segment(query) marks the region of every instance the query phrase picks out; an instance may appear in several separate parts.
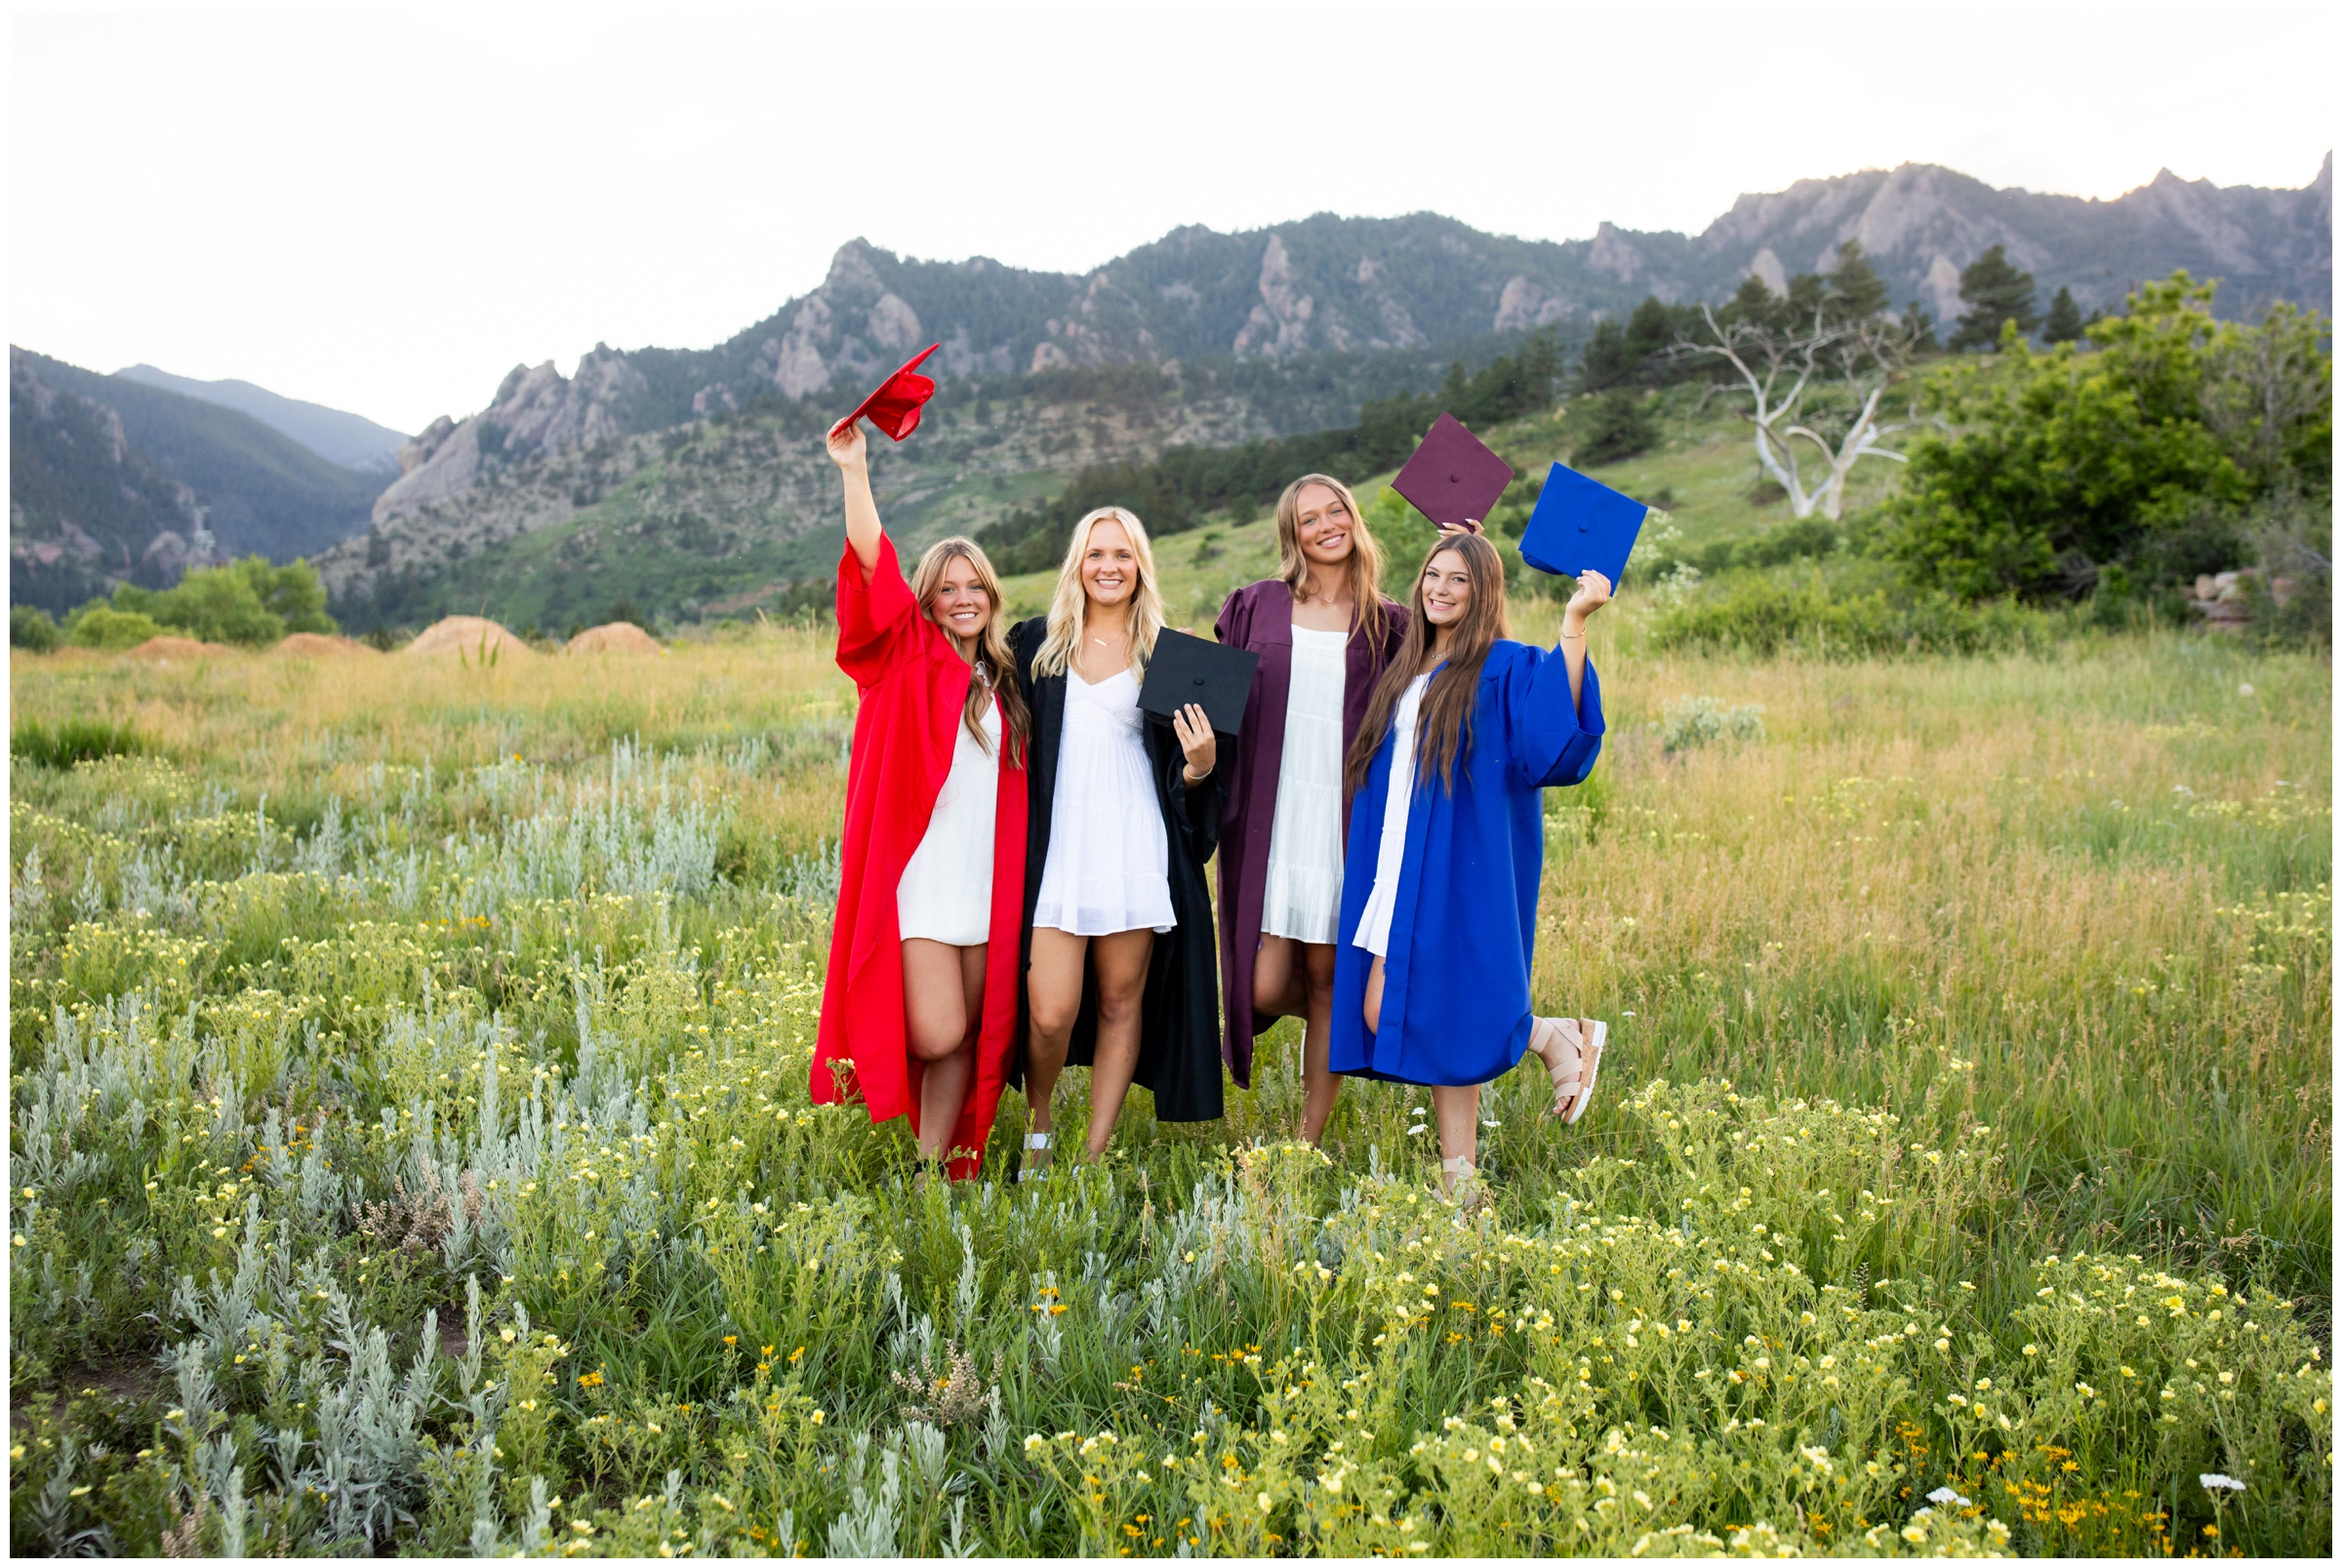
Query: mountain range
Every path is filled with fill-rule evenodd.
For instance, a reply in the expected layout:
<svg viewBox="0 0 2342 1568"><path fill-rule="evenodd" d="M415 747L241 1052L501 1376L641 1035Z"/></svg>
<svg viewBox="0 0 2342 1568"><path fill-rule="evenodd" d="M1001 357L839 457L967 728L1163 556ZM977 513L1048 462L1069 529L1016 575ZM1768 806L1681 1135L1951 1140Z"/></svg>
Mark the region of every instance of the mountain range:
<svg viewBox="0 0 2342 1568"><path fill-rule="evenodd" d="M318 553L365 525L384 477L333 462L248 414L135 381L104 376L11 346L10 600L60 612L123 581L162 586L191 566L255 552L280 561Z"/></svg>
<svg viewBox="0 0 2342 1568"><path fill-rule="evenodd" d="M891 523L969 531L1051 492L1082 465L1151 459L1172 444L1215 445L1348 424L1367 398L1434 389L1452 358L1477 364L1541 328L1571 346L1643 299L1722 299L1752 274L1780 289L1794 273L1831 268L1843 243L1858 239L1898 303L1917 300L1943 321L1958 313L1958 271L1995 243L2048 295L2066 286L2085 308L2117 305L2130 284L2179 268L2222 279L2221 313L2243 316L2280 298L2325 310L2331 301L2331 156L2301 189L2215 186L2169 174L2109 202L1997 188L1937 165L1870 170L1742 198L1699 235L1601 228L1585 241L1529 241L1489 234L1433 213L1391 219L1312 218L1234 235L1190 225L1082 274L903 258L860 238L841 246L821 285L710 349L593 347L567 377L551 362L514 368L477 413L443 417L397 448L391 483L343 464L381 461L384 427L240 382L197 382L141 366L108 378L12 350L12 598L23 596L29 550L47 583L164 571L202 516L227 552L312 553L337 600L358 623L527 600L549 618L636 577L660 614L723 613L818 562L834 504L819 436L839 406L930 342L943 346L925 368L949 384L918 437L878 463ZM120 470L111 486L75 480L94 441Z"/></svg>
<svg viewBox="0 0 2342 1568"><path fill-rule="evenodd" d="M982 257L953 262L903 259L858 238L839 249L821 286L712 349L617 351L599 343L567 379L550 363L513 369L483 411L463 422L445 417L401 451L402 473L374 508L378 524L460 495L484 475L544 453L871 382L930 341L944 345L928 368L947 380L1141 362L1164 366L1203 358L1294 362L1316 354L1446 349L1550 325L1573 339L1651 294L1669 302L1726 296L1753 273L1779 291L1793 272L1830 270L1842 243L1859 240L1897 302L1919 301L1942 321L1958 314L1959 270L1994 244L2035 276L2042 298L2068 287L2084 309L2117 306L2134 283L2181 268L2224 279L2220 308L2241 316L2281 298L2324 308L2331 297L2331 154L2310 185L2294 190L2216 186L2163 173L2112 202L1996 188L1951 170L1924 164L1798 182L1783 192L1742 197L1699 236L1602 227L1589 240L1547 243L1491 235L1433 213L1384 220L1317 216L1269 229L1228 235L1190 225L1081 275L1022 270Z"/></svg>
<svg viewBox="0 0 2342 1568"><path fill-rule="evenodd" d="M253 417L332 462L390 477L398 474L397 452L409 437L353 413L288 397L242 380L203 381L177 375L141 363L115 372L116 377L236 410Z"/></svg>

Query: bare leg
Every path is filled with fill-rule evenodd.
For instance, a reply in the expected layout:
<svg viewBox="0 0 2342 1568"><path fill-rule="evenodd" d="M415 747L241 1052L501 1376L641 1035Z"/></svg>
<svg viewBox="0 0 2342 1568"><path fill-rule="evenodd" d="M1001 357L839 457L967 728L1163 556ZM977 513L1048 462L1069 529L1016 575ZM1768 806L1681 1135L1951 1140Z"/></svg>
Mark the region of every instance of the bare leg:
<svg viewBox="0 0 2342 1568"><path fill-rule="evenodd" d="M1379 1033L1379 1020L1385 981L1385 959L1379 955L1373 959L1364 992L1363 1009L1364 1021L1369 1031Z"/></svg>
<svg viewBox="0 0 2342 1568"><path fill-rule="evenodd" d="M1313 1146L1319 1142L1341 1087L1342 1078L1328 1069L1336 947L1328 944L1297 944L1302 956L1307 994L1304 1050L1304 1138ZM1375 1011L1379 1017L1380 994L1378 988Z"/></svg>
<svg viewBox="0 0 2342 1568"><path fill-rule="evenodd" d="M1460 1158L1476 1165L1476 1133L1480 1086L1433 1086L1432 1095L1443 1160ZM1456 1181L1444 1169L1440 1180L1443 1193L1452 1192Z"/></svg>
<svg viewBox="0 0 2342 1568"><path fill-rule="evenodd" d="M1029 1129L1032 1134L1052 1132L1051 1104L1054 1087L1065 1065L1072 1028L1078 1015L1090 939L1048 928L1036 928L1032 934L1031 959L1027 984L1030 1024L1026 1067Z"/></svg>
<svg viewBox="0 0 2342 1568"><path fill-rule="evenodd" d="M1264 935L1255 960L1253 974L1253 1011L1257 1026L1262 1020L1305 1016L1307 1001L1305 965L1298 963L1296 949L1304 945L1285 936Z"/></svg>
<svg viewBox="0 0 2342 1568"><path fill-rule="evenodd" d="M1099 981L1099 1015L1093 1064L1087 1152L1093 1159L1105 1151L1134 1074L1141 1043L1141 1012L1154 933L1147 928L1099 937L1091 944Z"/></svg>
<svg viewBox="0 0 2342 1568"><path fill-rule="evenodd" d="M919 1094L920 1153L935 1159L949 1153L949 1142L973 1081L976 1047L981 1030L987 944L959 947L915 937L903 943L907 1035L910 1056L926 1064Z"/></svg>

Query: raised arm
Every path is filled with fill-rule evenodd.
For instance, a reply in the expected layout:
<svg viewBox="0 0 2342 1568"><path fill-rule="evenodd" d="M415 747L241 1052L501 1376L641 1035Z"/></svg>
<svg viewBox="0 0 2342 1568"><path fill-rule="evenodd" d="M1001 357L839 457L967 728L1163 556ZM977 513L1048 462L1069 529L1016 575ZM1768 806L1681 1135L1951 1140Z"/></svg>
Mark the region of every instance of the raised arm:
<svg viewBox="0 0 2342 1568"><path fill-rule="evenodd" d="M1587 655L1586 620L1610 600L1613 586L1599 572L1588 571L1577 579L1577 587L1564 612L1559 647L1567 673L1573 708L1582 704Z"/></svg>
<svg viewBox="0 0 2342 1568"><path fill-rule="evenodd" d="M867 468L867 444L858 421L831 430L827 441L828 454L841 469L847 540L868 583L878 563L882 529Z"/></svg>

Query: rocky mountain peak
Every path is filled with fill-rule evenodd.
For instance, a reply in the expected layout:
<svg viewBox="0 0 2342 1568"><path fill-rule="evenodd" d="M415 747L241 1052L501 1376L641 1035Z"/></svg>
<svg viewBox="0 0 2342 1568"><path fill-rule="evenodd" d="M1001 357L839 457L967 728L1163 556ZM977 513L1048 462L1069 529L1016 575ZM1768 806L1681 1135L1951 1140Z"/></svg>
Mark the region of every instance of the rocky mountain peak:
<svg viewBox="0 0 2342 1568"><path fill-rule="evenodd" d="M576 376L565 379L551 360L533 367L517 365L505 376L488 409L460 422L444 415L399 451L401 474L374 503L373 519L378 524L458 495L488 473L538 455L616 437L627 428L624 416L627 401L648 392L649 382L625 355L599 343L579 361Z"/></svg>

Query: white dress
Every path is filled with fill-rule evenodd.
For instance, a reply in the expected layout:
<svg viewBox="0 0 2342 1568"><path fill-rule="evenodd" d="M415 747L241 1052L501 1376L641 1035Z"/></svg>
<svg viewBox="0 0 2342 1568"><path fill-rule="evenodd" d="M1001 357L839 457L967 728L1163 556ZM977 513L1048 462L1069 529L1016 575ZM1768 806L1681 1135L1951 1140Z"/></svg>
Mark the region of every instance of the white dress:
<svg viewBox="0 0 2342 1568"><path fill-rule="evenodd" d="M1176 923L1168 883L1168 839L1144 744L1138 680L1126 669L1093 686L1069 669L1064 719L1053 795L1049 845L1031 924L1089 938L1141 928L1167 933Z"/></svg>
<svg viewBox="0 0 2342 1568"><path fill-rule="evenodd" d="M1328 945L1337 942L1344 863L1343 728L1349 632L1316 630L1295 625L1288 701L1262 905L1262 933Z"/></svg>
<svg viewBox="0 0 2342 1568"><path fill-rule="evenodd" d="M986 743L980 744L963 721L956 721L952 764L919 845L906 866L898 887L898 917L902 939L922 938L961 947L987 943L989 933L1001 725L997 698L987 708L983 721Z"/></svg>
<svg viewBox="0 0 2342 1568"><path fill-rule="evenodd" d="M1388 957L1392 920L1401 875L1416 769L1417 735L1420 704L1431 676L1420 675L1405 689L1393 718L1395 739L1373 885L1353 944L1379 956Z"/></svg>

